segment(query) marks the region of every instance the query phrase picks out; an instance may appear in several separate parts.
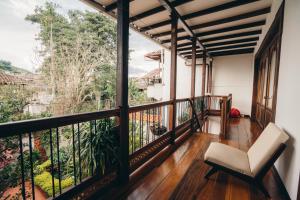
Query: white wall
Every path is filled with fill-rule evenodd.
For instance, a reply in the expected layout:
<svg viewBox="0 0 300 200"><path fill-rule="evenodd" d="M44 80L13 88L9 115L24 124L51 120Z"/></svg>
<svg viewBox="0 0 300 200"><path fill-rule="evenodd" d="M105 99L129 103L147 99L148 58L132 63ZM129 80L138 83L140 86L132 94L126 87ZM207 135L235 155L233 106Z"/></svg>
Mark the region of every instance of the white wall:
<svg viewBox="0 0 300 200"><path fill-rule="evenodd" d="M227 95L232 92L233 102L233 107L237 108L244 114L250 115L251 113L252 98L253 78L254 69L253 64L253 54L245 54L243 55L223 56L219 57L215 57L213 61L213 71L212 75L213 79L212 87L213 85L212 91L214 95Z"/></svg>
<svg viewBox="0 0 300 200"><path fill-rule="evenodd" d="M279 79L276 114L276 124L283 128L290 136L288 147L284 154L280 158L276 164L276 167L282 179L291 198L291 199L296 200L300 166L300 119L299 115L300 111L300 57L299 49L300 43L300 0L286 0L285 7L283 30L281 51L279 75Z"/></svg>
<svg viewBox="0 0 300 200"><path fill-rule="evenodd" d="M177 99L190 97L191 93L191 67L185 65L185 60L178 56L177 57L177 89L176 91L177 95ZM162 100L165 101L170 99L170 72L171 60L170 51L166 49L165 54L165 59L164 68L163 79Z"/></svg>
<svg viewBox="0 0 300 200"><path fill-rule="evenodd" d="M162 99L163 89L163 85L160 83L156 83L152 85L149 85L147 88L147 97L153 98L159 101L163 100Z"/></svg>
<svg viewBox="0 0 300 200"><path fill-rule="evenodd" d="M177 97L178 99L183 98L189 98L191 95L191 66L187 66L186 67L185 62L181 57L177 56Z"/></svg>

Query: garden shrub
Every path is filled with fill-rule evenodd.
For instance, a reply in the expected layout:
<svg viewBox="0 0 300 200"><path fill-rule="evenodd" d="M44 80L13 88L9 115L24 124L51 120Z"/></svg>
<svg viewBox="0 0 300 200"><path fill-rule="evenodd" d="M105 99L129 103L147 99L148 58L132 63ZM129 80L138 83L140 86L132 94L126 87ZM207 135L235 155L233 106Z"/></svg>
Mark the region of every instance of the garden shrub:
<svg viewBox="0 0 300 200"><path fill-rule="evenodd" d="M45 161L45 162L41 164L36 166L35 170L35 174L39 174L43 172L44 171L45 171L50 168L51 164L51 162L52 161L49 160Z"/></svg>
<svg viewBox="0 0 300 200"><path fill-rule="evenodd" d="M52 182L52 176L49 172L45 171L40 174L34 177L34 179L35 185L39 186L44 192L46 192L49 197L53 195ZM62 180L61 181L61 188L64 189L69 187L73 185L73 178L70 177ZM59 180L56 178L54 178L54 186L55 194L58 194L59 192Z"/></svg>

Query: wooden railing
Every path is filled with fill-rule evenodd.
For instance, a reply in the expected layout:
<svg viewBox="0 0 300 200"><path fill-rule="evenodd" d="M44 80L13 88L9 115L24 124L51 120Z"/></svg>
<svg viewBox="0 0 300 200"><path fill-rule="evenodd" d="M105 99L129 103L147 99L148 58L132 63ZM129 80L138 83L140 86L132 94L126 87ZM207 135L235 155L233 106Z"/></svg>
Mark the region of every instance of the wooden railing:
<svg viewBox="0 0 300 200"><path fill-rule="evenodd" d="M14 122L0 124L0 138L6 138L17 142L17 146L14 150L17 155L19 168L20 169L18 182L21 189L21 198L26 199L29 195L31 199L35 199L35 185L41 187L39 177L46 174L49 178L51 188L47 188L49 197L58 199L75 198L80 196L80 198L87 198L92 194L100 192L118 181L119 173L121 167L119 158L120 136L119 124L120 110L118 109L64 116ZM226 123L231 105L232 96L221 97L209 96L202 96L191 99L178 99L174 101L167 101L150 104L131 107L129 109L129 173L132 173L143 166L165 148L175 145L177 141L181 141L191 133L200 128L201 129L205 119L209 114L220 112L222 120L222 131L226 131ZM37 166L33 155L36 149L44 151L44 157L39 159L48 162L48 166L43 171ZM172 115L173 106L176 106L175 125L174 130L171 129ZM47 149L36 142L36 140L46 140ZM62 150L69 144L71 148L67 155ZM71 166L66 166L65 160L64 156L68 156ZM220 108L216 103L216 99L220 100ZM29 182L31 186L30 192L27 186ZM68 167L68 172L63 170ZM68 184L65 183L68 176Z"/></svg>
<svg viewBox="0 0 300 200"><path fill-rule="evenodd" d="M207 96L208 100L208 115L216 116L220 116L220 133L221 137L226 138L226 133L228 128L230 109L231 111L232 100L232 96L230 93L228 96L212 95Z"/></svg>
<svg viewBox="0 0 300 200"><path fill-rule="evenodd" d="M118 150L119 146L118 142L119 132L117 121L119 114L119 109L110 110L80 114L31 120L20 121L7 123L0 125L0 138L9 140L16 147L10 150L14 153L17 158L17 164L16 185L19 185L21 192L19 199L35 199L36 189L36 185L48 193L48 197L64 199L68 199L81 192L80 189L85 188L89 185L89 190L83 191L86 195L94 189L93 185L97 185L97 190L109 185L117 179L119 163L118 160ZM66 153L64 149L68 144L71 151ZM36 158L36 149L41 153L40 158ZM37 165L37 160L42 160L41 164ZM68 159L70 166L65 165Z"/></svg>
<svg viewBox="0 0 300 200"><path fill-rule="evenodd" d="M13 122L0 124L0 139L5 138L16 142L16 147L14 151L18 160L17 164L20 170L18 176L18 184L21 190L20 198L26 199L35 199L36 189L36 185L49 192L47 196L58 199L66 199L78 197L85 198L96 192L100 192L111 185L117 182L121 166L119 160L120 134L119 125L120 109L110 110L64 116ZM176 99L175 103L177 110L175 117L176 123L174 130L170 129L170 111L173 106L173 101L168 101L131 107L129 109L129 168L131 173L143 165L162 150L168 146L175 144L174 140L179 140L183 134L188 134L192 132L192 127L199 128L199 122L196 116L191 99ZM38 160L44 160L38 164L44 165L48 163L41 171L34 157L36 149L41 150L45 154ZM48 176L50 187L44 188L40 184L42 176ZM67 155L64 149L66 146L70 147ZM37 140L47 141L42 144L38 144ZM68 162L72 166L68 166L65 159L66 155ZM68 172L64 171L68 167ZM31 187L27 186L29 183Z"/></svg>

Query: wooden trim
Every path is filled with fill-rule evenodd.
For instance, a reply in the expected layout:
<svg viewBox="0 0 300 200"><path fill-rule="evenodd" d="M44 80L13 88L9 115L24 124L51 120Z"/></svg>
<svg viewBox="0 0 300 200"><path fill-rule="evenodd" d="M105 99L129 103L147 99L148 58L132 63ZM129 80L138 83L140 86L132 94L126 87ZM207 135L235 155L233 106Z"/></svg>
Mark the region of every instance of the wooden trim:
<svg viewBox="0 0 300 200"><path fill-rule="evenodd" d="M119 107L120 111L119 124L120 122L120 161L121 163L119 169L119 178L121 183L127 183L129 179L129 128L128 95L128 73L129 39L129 0L117 0L117 10L118 14L117 19L117 106Z"/></svg>

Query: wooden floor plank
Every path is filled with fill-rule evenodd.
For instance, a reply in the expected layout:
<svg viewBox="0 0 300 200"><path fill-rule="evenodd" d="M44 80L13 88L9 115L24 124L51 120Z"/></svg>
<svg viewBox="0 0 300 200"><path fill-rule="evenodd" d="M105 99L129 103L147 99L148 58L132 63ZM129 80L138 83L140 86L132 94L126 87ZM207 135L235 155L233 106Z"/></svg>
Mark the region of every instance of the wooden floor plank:
<svg viewBox="0 0 300 200"><path fill-rule="evenodd" d="M158 199L169 199L169 198L176 187L178 182L179 182L195 158L199 150L209 142L209 139L200 135L198 142L194 145L184 157L180 163L174 168L164 180L151 194L148 198L149 199L157 200Z"/></svg>

